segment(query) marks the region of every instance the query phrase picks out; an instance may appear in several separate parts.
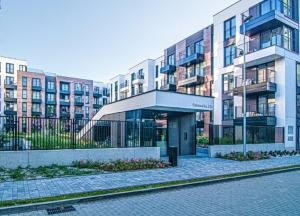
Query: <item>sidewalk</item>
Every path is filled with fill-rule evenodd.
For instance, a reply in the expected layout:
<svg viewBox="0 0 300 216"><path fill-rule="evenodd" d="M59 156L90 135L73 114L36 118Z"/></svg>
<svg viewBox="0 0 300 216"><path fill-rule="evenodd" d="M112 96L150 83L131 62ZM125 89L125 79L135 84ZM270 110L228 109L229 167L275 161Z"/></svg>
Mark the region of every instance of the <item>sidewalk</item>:
<svg viewBox="0 0 300 216"><path fill-rule="evenodd" d="M231 161L219 159L190 157L183 158L180 158L178 167L166 169L140 171L117 173L95 175L89 176L80 176L51 179L33 180L0 183L0 201L5 201L20 200L54 196L66 194L85 192L100 190L111 189L123 187L134 186L157 183L198 178L235 173L269 168L273 168L292 165L300 165L300 157L290 157L259 161L241 162Z"/></svg>

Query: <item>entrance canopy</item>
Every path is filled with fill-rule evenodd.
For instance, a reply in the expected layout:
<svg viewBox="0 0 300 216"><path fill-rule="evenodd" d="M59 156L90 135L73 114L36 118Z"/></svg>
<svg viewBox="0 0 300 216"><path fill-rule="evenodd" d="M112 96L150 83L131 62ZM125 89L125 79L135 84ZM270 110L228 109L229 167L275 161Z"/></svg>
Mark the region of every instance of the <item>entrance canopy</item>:
<svg viewBox="0 0 300 216"><path fill-rule="evenodd" d="M166 91L161 91L155 90L139 95L105 105L94 117L93 120L101 120L102 117L106 115L123 112L141 109L146 109L162 111L187 112L213 111L214 105L214 98L212 97L198 96Z"/></svg>
<svg viewBox="0 0 300 216"><path fill-rule="evenodd" d="M92 120L101 120L104 116L112 114L142 109L154 110L158 111L171 112L180 112L191 113L205 111L213 111L214 105L214 98L212 97L199 96L167 91L154 90L143 94L138 95L125 99L112 103L106 105L101 108L98 113L94 116ZM92 121L92 124L88 124L81 130L80 137L84 136L86 132L90 130L94 126Z"/></svg>

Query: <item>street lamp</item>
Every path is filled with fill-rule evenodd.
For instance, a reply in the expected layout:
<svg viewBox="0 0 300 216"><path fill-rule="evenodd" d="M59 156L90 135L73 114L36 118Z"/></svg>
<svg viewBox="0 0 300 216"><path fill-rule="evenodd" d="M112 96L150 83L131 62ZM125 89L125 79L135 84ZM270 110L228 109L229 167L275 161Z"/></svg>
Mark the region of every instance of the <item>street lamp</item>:
<svg viewBox="0 0 300 216"><path fill-rule="evenodd" d="M247 22L252 18L251 14L250 16L246 16L245 14L240 15L242 16L243 34L244 35L243 40L243 79L242 77L243 81L243 152L244 156L246 156L247 150L247 136L246 138L247 132L247 128L246 109L246 25L245 27L246 23Z"/></svg>

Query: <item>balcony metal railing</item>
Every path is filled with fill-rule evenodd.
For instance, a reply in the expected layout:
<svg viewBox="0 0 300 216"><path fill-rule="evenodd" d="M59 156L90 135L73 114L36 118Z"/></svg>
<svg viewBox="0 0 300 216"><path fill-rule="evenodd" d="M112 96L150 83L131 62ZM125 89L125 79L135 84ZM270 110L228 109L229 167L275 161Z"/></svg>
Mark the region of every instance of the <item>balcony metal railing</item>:
<svg viewBox="0 0 300 216"><path fill-rule="evenodd" d="M294 44L294 39L283 35L277 34L272 34L274 35L270 35L270 37L266 38L264 38L264 40L259 39L255 39L245 43L245 54L248 54L256 52L260 50L268 48L273 46L277 46L291 51L295 51ZM241 44L236 47L236 56L237 58L243 56L244 50L244 44Z"/></svg>
<svg viewBox="0 0 300 216"><path fill-rule="evenodd" d="M241 13L247 17L252 16L249 20L248 22L260 17L272 11L277 11L284 15L285 16L291 19L294 19L293 8L293 6L288 4L285 2L281 0L271 0L269 6L269 10L262 11L257 15L251 14L249 10L248 10L243 13Z"/></svg>
<svg viewBox="0 0 300 216"><path fill-rule="evenodd" d="M266 117L275 116L276 112L276 104L260 104L256 105L247 105L246 108L246 117ZM238 118L242 118L243 116L243 107L235 107L235 117Z"/></svg>
<svg viewBox="0 0 300 216"><path fill-rule="evenodd" d="M247 77L254 77L252 78L247 78L246 81L246 85L249 86L257 84L271 82L271 83L275 83L275 74L276 74L274 70L266 69L262 72L261 76L258 76L258 72L257 71L253 72L251 71L247 71ZM243 80L241 76L236 76L235 79L235 88L238 88L243 87Z"/></svg>
<svg viewBox="0 0 300 216"><path fill-rule="evenodd" d="M179 53L179 59L181 60L192 56L196 54L201 54L202 56L205 52L205 47L201 45L198 46L198 47L194 52L188 53L185 51Z"/></svg>
<svg viewBox="0 0 300 216"><path fill-rule="evenodd" d="M128 86L128 82L125 82L120 84L120 89L125 88L129 87Z"/></svg>

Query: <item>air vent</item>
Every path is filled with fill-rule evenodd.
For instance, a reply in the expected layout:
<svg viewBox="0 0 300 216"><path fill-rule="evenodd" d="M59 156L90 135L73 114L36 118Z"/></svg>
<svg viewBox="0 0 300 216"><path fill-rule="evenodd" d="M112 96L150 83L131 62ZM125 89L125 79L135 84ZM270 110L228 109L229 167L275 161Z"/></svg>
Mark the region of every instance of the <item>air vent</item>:
<svg viewBox="0 0 300 216"><path fill-rule="evenodd" d="M64 213L75 211L77 210L72 206L63 206L61 207L47 209L47 211L48 215L52 215Z"/></svg>

